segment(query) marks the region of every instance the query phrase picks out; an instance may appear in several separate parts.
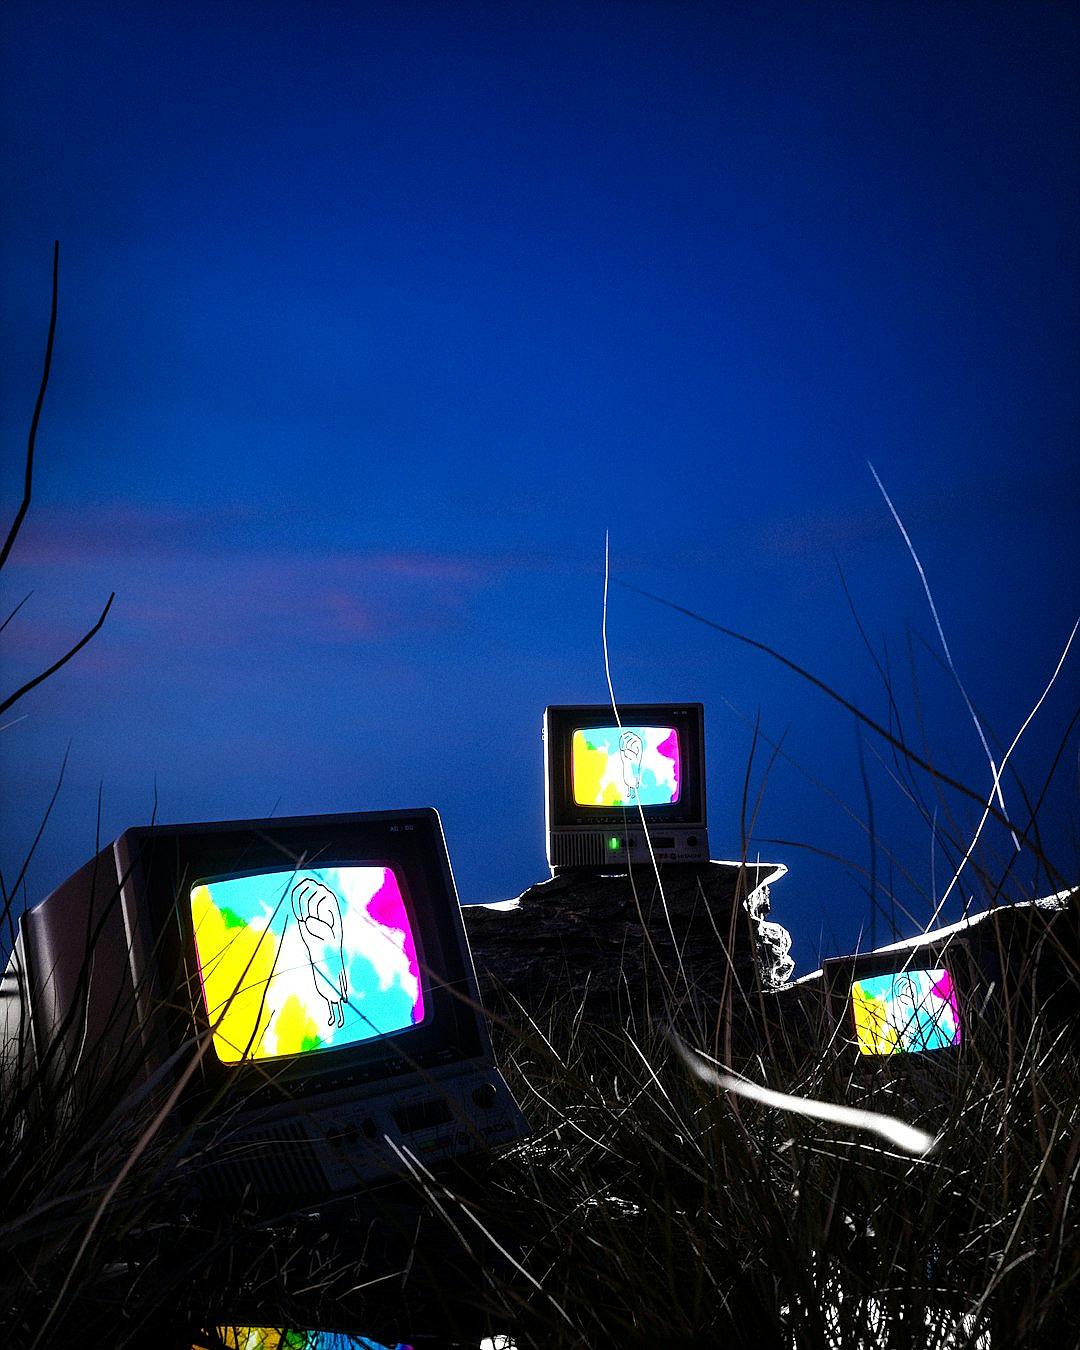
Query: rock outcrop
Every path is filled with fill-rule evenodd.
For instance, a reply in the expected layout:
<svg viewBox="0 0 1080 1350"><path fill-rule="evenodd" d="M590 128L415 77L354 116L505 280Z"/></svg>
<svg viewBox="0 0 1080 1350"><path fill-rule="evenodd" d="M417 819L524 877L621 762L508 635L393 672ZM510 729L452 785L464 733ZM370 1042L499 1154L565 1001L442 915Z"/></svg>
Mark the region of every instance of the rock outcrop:
<svg viewBox="0 0 1080 1350"><path fill-rule="evenodd" d="M516 900L463 908L484 1005L501 1015L543 1017L558 1008L603 1024L622 1024L665 1018L692 1004L699 1015L714 1016L726 1001L729 1007L745 1006L753 991L773 988L791 976L790 938L784 929L769 920L769 884L786 873L783 865L711 863L660 866L658 877L651 867L635 867L630 875L604 876L570 873L533 886Z"/></svg>

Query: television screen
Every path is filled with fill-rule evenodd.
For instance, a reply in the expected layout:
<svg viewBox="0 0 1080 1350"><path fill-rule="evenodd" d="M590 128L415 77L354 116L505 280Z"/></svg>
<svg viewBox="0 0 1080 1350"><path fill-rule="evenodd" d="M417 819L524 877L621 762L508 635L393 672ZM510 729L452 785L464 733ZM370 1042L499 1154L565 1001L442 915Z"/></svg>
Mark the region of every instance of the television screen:
<svg viewBox="0 0 1080 1350"><path fill-rule="evenodd" d="M390 866L342 866L269 871L197 881L189 892L199 975L216 1054L223 1064L311 1053L409 1029L424 1020L425 1008L414 933L398 876Z"/></svg>
<svg viewBox="0 0 1080 1350"><path fill-rule="evenodd" d="M628 806L669 806L679 801L682 775L678 732L674 727L625 725L574 729L571 745L571 772L574 802L580 806L605 808Z"/></svg>
<svg viewBox="0 0 1080 1350"><path fill-rule="evenodd" d="M851 988L851 1002L859 1051L863 1056L936 1050L957 1045L961 1042L961 1026L955 985L949 972L943 968L902 971L870 976L855 981Z"/></svg>
<svg viewBox="0 0 1080 1350"><path fill-rule="evenodd" d="M228 1326L217 1328L214 1344L224 1346L228 1350L413 1350L403 1342L392 1345L363 1336L339 1332L290 1330L281 1328ZM204 1345L196 1340L192 1350L205 1350Z"/></svg>

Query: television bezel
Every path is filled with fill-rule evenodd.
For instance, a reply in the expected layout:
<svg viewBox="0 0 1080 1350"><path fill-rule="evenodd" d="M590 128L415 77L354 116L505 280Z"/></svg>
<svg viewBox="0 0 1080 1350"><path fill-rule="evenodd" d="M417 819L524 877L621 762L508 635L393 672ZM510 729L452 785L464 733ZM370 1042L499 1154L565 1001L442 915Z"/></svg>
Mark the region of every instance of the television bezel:
<svg viewBox="0 0 1080 1350"><path fill-rule="evenodd" d="M191 885L206 878L284 870L302 857L304 866L385 866L395 870L413 927L425 1004L424 1020L394 1033L290 1056L275 1056L229 1064L219 1060L211 1043L178 1106L182 1115L195 1115L209 1099L241 1100L245 1108L319 1097L484 1058L491 1052L477 1005L476 981L440 821L433 807L419 810L357 813L148 827L129 830L117 840L117 859L124 884L143 923L140 937L132 933L133 951L141 953L144 1032L157 1041L157 1058L169 1058L210 1029L196 954L190 899Z"/></svg>
<svg viewBox="0 0 1080 1350"><path fill-rule="evenodd" d="M676 703L618 704L618 720L611 705L549 705L544 713L545 785L548 831L587 828L601 830L640 820L640 811L650 826L706 827L704 708L700 702L680 702ZM681 778L679 802L667 804L628 804L608 808L580 805L574 801L571 758L574 731L620 725L629 726L671 726L679 733Z"/></svg>
<svg viewBox="0 0 1080 1350"><path fill-rule="evenodd" d="M861 1065L898 1064L952 1059L963 1052L972 1035L972 1003L975 998L980 970L964 938L951 935L945 939L829 959L823 962L822 970L833 1033L842 1035L854 1061ZM876 976L902 973L905 968L910 971L945 969L952 978L959 1014L960 1042L926 1050L867 1054L860 1051L851 995L852 986L858 981Z"/></svg>

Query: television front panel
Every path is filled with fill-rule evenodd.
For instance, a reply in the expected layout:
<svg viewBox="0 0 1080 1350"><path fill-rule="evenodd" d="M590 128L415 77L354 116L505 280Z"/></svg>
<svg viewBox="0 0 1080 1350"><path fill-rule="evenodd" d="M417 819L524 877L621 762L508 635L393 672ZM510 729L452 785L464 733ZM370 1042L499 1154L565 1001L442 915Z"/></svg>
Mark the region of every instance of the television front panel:
<svg viewBox="0 0 1080 1350"><path fill-rule="evenodd" d="M544 744L548 862L554 873L574 869L618 872L635 862L648 863L651 851L662 862L700 862L709 860L705 805L703 708L700 703L619 705L617 716L610 705L555 705L544 711Z"/></svg>
<svg viewBox="0 0 1080 1350"><path fill-rule="evenodd" d="M965 939L951 936L943 940L901 945L823 962L822 977L832 1023L847 1044L855 1062L869 1066L875 1061L958 1052L972 1029L964 1023L985 981Z"/></svg>

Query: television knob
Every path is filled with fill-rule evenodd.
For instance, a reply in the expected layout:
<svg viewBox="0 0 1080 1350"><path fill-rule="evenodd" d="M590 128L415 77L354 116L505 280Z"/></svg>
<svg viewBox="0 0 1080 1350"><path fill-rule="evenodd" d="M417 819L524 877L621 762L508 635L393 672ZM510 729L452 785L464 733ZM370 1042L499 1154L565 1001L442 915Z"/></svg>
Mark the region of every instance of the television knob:
<svg viewBox="0 0 1080 1350"><path fill-rule="evenodd" d="M497 1094L495 1086L490 1083L483 1083L475 1088L472 1093L472 1100L477 1107L487 1110L492 1108L496 1104Z"/></svg>
<svg viewBox="0 0 1080 1350"><path fill-rule="evenodd" d="M697 846L698 842L697 836L692 835L687 838L686 842L688 846L693 847Z"/></svg>

